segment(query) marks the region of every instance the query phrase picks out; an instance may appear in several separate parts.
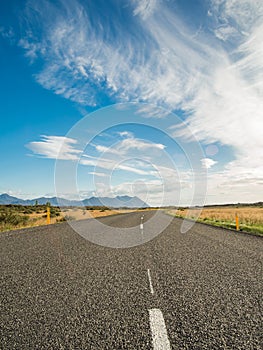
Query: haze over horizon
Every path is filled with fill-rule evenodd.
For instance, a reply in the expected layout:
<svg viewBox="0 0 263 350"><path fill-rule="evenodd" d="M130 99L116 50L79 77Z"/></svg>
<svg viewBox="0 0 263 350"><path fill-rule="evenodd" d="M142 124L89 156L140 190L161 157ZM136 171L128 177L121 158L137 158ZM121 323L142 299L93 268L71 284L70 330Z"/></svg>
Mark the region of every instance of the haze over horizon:
<svg viewBox="0 0 263 350"><path fill-rule="evenodd" d="M171 1L157 0L87 1L13 0L0 4L1 125L1 147L0 192L24 199L29 198L58 196L73 199L95 196L112 196L123 195L136 196L153 206L183 204L214 204L262 201L263 169L263 2L259 0L209 0ZM63 174L73 173L77 169L76 188L61 180L61 187L54 185L54 174L58 170L60 180ZM198 194L192 194L198 186L203 187Z"/></svg>

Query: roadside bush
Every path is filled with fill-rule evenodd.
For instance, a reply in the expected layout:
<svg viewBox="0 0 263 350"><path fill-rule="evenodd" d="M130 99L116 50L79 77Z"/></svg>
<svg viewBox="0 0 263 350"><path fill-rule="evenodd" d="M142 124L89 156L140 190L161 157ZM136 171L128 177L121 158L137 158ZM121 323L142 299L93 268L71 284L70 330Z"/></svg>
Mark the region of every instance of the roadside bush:
<svg viewBox="0 0 263 350"><path fill-rule="evenodd" d="M35 212L34 208L26 208L22 211L23 213L24 214L31 214Z"/></svg>
<svg viewBox="0 0 263 350"><path fill-rule="evenodd" d="M65 217L60 217L62 218L56 219L57 224L58 223L67 221L66 220Z"/></svg>
<svg viewBox="0 0 263 350"><path fill-rule="evenodd" d="M60 210L58 208L50 207L50 217L52 218L60 216ZM47 210L45 207L44 213L46 214L42 215L43 218L45 218L47 217Z"/></svg>
<svg viewBox="0 0 263 350"><path fill-rule="evenodd" d="M62 222L75 220L75 217L74 216L66 215L64 216L66 217L62 217L56 220L56 222Z"/></svg>
<svg viewBox="0 0 263 350"><path fill-rule="evenodd" d="M30 217L26 215L22 215L14 214L10 212L5 212L7 213L0 213L0 223L3 225L9 225L13 226L24 225L28 222L29 218Z"/></svg>

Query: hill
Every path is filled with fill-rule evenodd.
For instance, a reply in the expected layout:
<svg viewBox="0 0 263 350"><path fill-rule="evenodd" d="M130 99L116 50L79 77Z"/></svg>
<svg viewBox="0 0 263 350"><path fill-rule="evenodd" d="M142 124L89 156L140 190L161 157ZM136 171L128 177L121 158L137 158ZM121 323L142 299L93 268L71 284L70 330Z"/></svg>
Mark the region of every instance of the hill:
<svg viewBox="0 0 263 350"><path fill-rule="evenodd" d="M5 193L0 195L0 205L7 205L11 204L16 205L35 205L37 201L37 204L43 205L49 202L53 206L102 206L116 208L124 207L129 208L136 208L149 207L149 205L137 197L122 196L118 196L113 198L109 197L93 197L85 199L81 201L71 200L55 197L47 198L49 197L41 197L33 199L28 199L24 200L16 197L11 196Z"/></svg>

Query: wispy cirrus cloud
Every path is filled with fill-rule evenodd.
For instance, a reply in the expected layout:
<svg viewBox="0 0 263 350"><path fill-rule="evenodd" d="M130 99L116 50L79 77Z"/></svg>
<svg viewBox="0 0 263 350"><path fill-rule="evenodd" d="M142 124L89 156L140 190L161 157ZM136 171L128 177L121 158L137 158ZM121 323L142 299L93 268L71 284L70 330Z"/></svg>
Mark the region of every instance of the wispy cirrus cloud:
<svg viewBox="0 0 263 350"><path fill-rule="evenodd" d="M140 162L134 162L129 160L132 155L131 151L135 149L140 150L150 149L152 148L163 149L161 144L156 144L145 142L141 140L136 140L135 138L122 140L116 149L99 145L93 145L99 153L107 153L104 155L95 157L93 156L82 154L82 151L77 148L77 141L71 138L59 136L47 136L43 135L41 141L33 141L26 145L34 154L46 158L51 159L70 160L68 161L76 160L80 162L80 164L97 168L105 171L109 170L112 171L121 170L141 175L153 175L156 173L145 170L145 164L142 165ZM106 176L105 172L91 171L89 174L102 177ZM127 164L123 164L124 160ZM128 143L124 141L129 141Z"/></svg>
<svg viewBox="0 0 263 350"><path fill-rule="evenodd" d="M149 175L149 172L147 171L142 167L139 168L134 166L133 162L128 161L130 160L121 159L118 157L113 158L108 156L102 157L91 157L86 155L82 155L84 156L79 160L81 165L93 167L95 169L99 169L99 172L98 170L90 172L88 173L97 176L107 176L114 171L118 170L122 170L126 172L127 173L133 173L141 175ZM125 164L122 163L125 161Z"/></svg>
<svg viewBox="0 0 263 350"><path fill-rule="evenodd" d="M143 19L147 19L154 11L158 2L158 0L133 0L135 7L133 11L133 13L136 17L137 15L141 16Z"/></svg>
<svg viewBox="0 0 263 350"><path fill-rule="evenodd" d="M43 135L41 141L33 141L26 145L27 149L28 148L35 154L42 157L52 159L76 160L78 160L82 151L76 148L77 141L71 138L60 136L47 136Z"/></svg>
<svg viewBox="0 0 263 350"><path fill-rule="evenodd" d="M251 33L251 29L256 26L262 21L263 7L261 0L210 0L210 6L209 13L212 18L213 16L213 26L216 32L221 29L223 29L222 33L225 31L222 38L220 37L218 38L224 41L228 40L241 39L247 36ZM231 36L234 34L234 37Z"/></svg>
<svg viewBox="0 0 263 350"><path fill-rule="evenodd" d="M147 141L132 137L131 138L129 137L120 142L116 147L119 152L124 154L131 150L145 151L150 149L151 151L156 150L164 150L166 146L164 144L160 143L156 143Z"/></svg>
<svg viewBox="0 0 263 350"><path fill-rule="evenodd" d="M88 174L100 177L106 177L106 174L102 172L94 171L89 172Z"/></svg>
<svg viewBox="0 0 263 350"><path fill-rule="evenodd" d="M152 104L140 104L137 108L136 112L137 114L146 118L157 118L159 119L167 117L170 113L170 111L166 109L162 108L157 108L156 105Z"/></svg>
<svg viewBox="0 0 263 350"><path fill-rule="evenodd" d="M194 83L199 83L193 78L200 76L209 64L212 56L214 63L218 55L218 51L204 42L199 43L192 38L192 34L178 17L170 12L166 5L158 1L149 0L141 2L135 1L133 7L126 7L126 14L129 18L131 30L135 26L140 30L135 40L132 32L124 30L123 24L115 17L111 25L120 35L112 35L109 24L102 23L102 18L96 13L94 14L97 22L96 26L92 26L92 20L86 8L78 2L70 2L61 9L57 8L50 3L45 3L42 7L34 2L32 7L37 9L39 20L43 24L41 36L37 38L28 36L19 41L30 57L37 55L45 61L42 70L36 74L36 79L42 86L81 104L95 106L103 104L103 93L109 96L115 101L142 101L156 103L169 109L180 107L183 101L191 95ZM48 10L51 14L52 23L47 24L45 14ZM185 60L185 56L191 57L191 61Z"/></svg>
<svg viewBox="0 0 263 350"><path fill-rule="evenodd" d="M88 154L83 154L80 160L80 164L97 168L112 172L117 170L121 170L127 173L134 173L139 175L152 176L158 176L158 173L154 169L149 170L149 164L151 169L157 161L156 155L161 155L161 153L165 148L165 144L150 142L136 138L131 132L121 132L120 135L122 139L110 146L106 146L98 144L90 144L98 153L98 157L91 156ZM139 160L143 153L143 160L148 153L148 164L144 161Z"/></svg>
<svg viewBox="0 0 263 350"><path fill-rule="evenodd" d="M20 40L20 45L24 47L26 54L32 57L37 56L43 60L43 68L35 75L38 82L46 88L52 90L56 93L84 105L97 106L103 105L103 93L116 101L144 101L165 107L169 110L180 108L193 115L203 108L194 102L202 100L204 94L210 91L215 100L226 98L220 94L216 99L218 87L218 73L225 79L235 79L246 89L251 85L244 75L238 76L241 70L248 75L262 64L260 33L260 15L263 6L260 1L214 0L208 9L213 25L212 30L235 31L240 33L239 40L232 41L225 34L223 42L231 41L231 46L227 48L221 45L217 35L211 36L209 27L198 33L198 37L193 36L193 30L188 23L178 16L168 3L156 0L132 1L132 6L128 6L123 10L129 21L130 28L137 26L140 31L136 39L125 30L117 15L111 25L118 34L114 36L108 23L103 23L102 19L96 11L92 14L96 20L97 26L93 25L92 19L87 8L78 1L68 1L61 9L48 2L30 2L30 7L35 9L42 25L39 37L28 35ZM226 97L235 103L235 96L231 96L236 87L231 85L226 87ZM45 14L48 10L51 20L47 22ZM234 49L239 56L233 60ZM233 119L239 117L238 112L232 116ZM32 14L28 13L28 23ZM255 84L260 84L259 79Z"/></svg>
<svg viewBox="0 0 263 350"><path fill-rule="evenodd" d="M85 106L98 107L110 102L140 101L163 107L169 111L183 111L186 124L198 140L206 144L215 143L231 146L235 153L236 160L230 163L213 181L218 184L225 177L235 175L238 168L243 180L262 176L255 169L263 163L262 144L263 98L263 3L259 0L212 0L204 4L207 8L207 16L202 19L202 26L194 27L186 17L179 16L171 2L153 0L133 1L122 9L122 15L125 19L125 27L117 14L111 17L114 21L103 19L94 7L77 1L70 1L57 8L50 2L30 2L41 25L38 35L31 35L30 29L20 43L31 60L37 57L44 63L35 76L39 84L59 95ZM168 112L161 115L145 105L139 113L153 117L166 117ZM174 134L185 138L189 136L188 131L183 127L176 130ZM27 14L28 23L33 19L30 10ZM51 21L46 19L47 6L50 14ZM102 148L101 152L110 151ZM246 171L249 164L250 172Z"/></svg>
<svg viewBox="0 0 263 350"><path fill-rule="evenodd" d="M123 157L127 157L129 154L134 156L134 152L140 152L151 151L151 152L164 150L166 147L164 144L160 143L149 142L149 141L136 138L131 132L126 131L122 131L117 133L122 139L115 143L109 147L104 145L97 144L93 144L93 147L100 153L105 153L118 156L118 158Z"/></svg>

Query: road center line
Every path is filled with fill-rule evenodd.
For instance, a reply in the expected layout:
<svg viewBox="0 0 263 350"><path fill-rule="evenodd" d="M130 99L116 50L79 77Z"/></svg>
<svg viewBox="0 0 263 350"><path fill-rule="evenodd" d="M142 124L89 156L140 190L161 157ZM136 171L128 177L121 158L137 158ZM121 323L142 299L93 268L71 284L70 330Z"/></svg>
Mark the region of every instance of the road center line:
<svg viewBox="0 0 263 350"><path fill-rule="evenodd" d="M150 325L152 336L153 349L156 350L169 350L171 349L170 344L170 342L168 338L167 332L163 315L160 309L150 309L149 311Z"/></svg>
<svg viewBox="0 0 263 350"><path fill-rule="evenodd" d="M150 273L150 269L147 269L148 279L149 279L149 283L151 294L154 294L154 289L153 288L152 281Z"/></svg>
<svg viewBox="0 0 263 350"><path fill-rule="evenodd" d="M141 230L143 230L143 222L144 216L145 215L141 216L140 227Z"/></svg>

